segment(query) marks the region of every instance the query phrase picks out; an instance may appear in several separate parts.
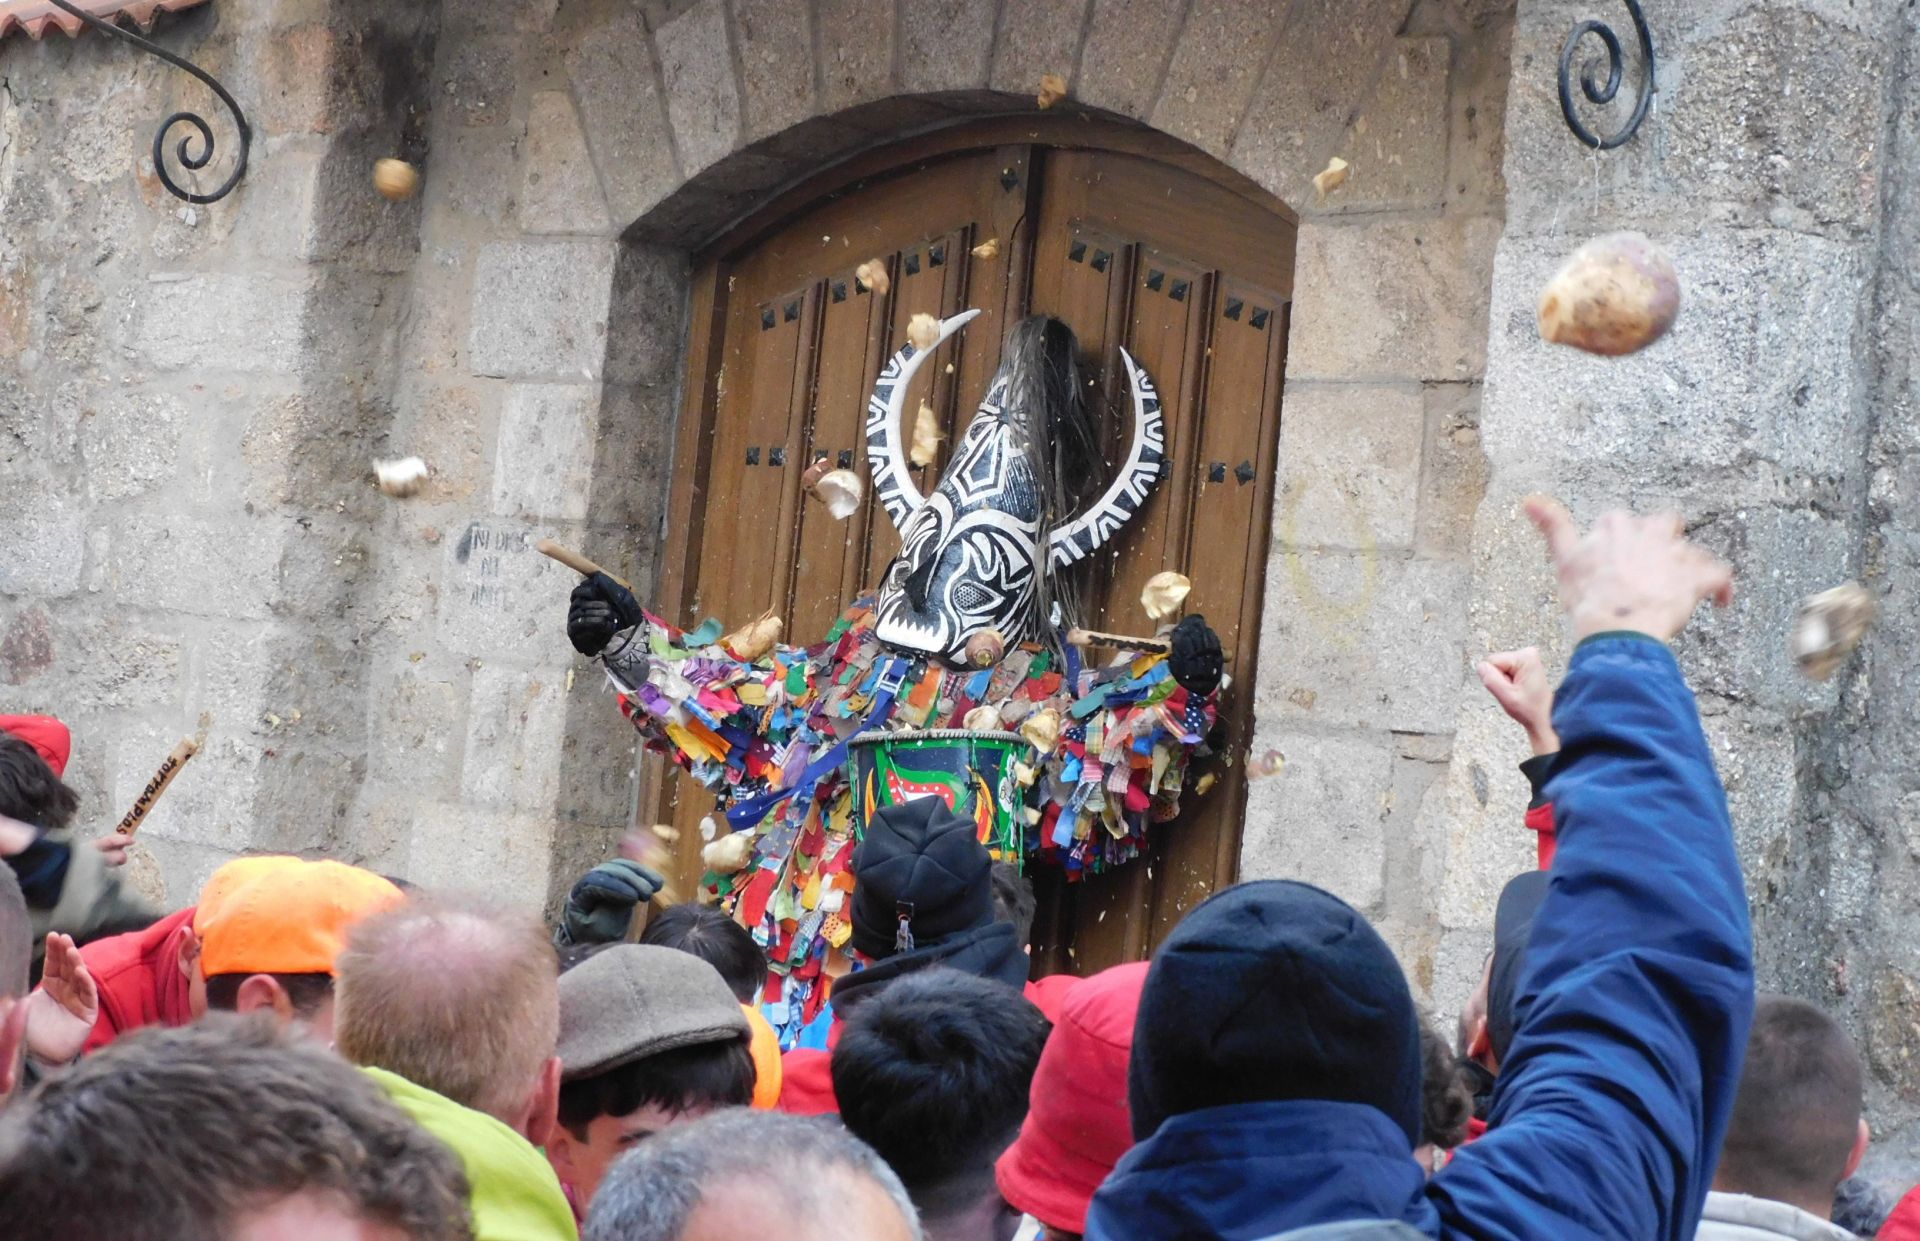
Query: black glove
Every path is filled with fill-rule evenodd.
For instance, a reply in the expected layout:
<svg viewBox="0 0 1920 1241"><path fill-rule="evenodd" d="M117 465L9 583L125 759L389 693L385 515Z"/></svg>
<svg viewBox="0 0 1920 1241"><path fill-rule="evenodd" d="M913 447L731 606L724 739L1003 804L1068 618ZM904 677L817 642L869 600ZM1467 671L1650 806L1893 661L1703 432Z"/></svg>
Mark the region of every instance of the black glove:
<svg viewBox="0 0 1920 1241"><path fill-rule="evenodd" d="M1176 682L1193 694L1204 696L1210 694L1220 686L1224 671L1224 659L1219 637L1202 616L1195 614L1182 620L1171 635L1169 663Z"/></svg>
<svg viewBox="0 0 1920 1241"><path fill-rule="evenodd" d="M576 882L567 900L557 940L563 946L619 942L626 937L635 909L651 899L664 885L665 879L651 868L622 857L594 867Z"/></svg>
<svg viewBox="0 0 1920 1241"><path fill-rule="evenodd" d="M567 624L568 637L577 651L586 656L597 655L617 632L638 624L645 618L632 592L601 571L583 579L572 592Z"/></svg>

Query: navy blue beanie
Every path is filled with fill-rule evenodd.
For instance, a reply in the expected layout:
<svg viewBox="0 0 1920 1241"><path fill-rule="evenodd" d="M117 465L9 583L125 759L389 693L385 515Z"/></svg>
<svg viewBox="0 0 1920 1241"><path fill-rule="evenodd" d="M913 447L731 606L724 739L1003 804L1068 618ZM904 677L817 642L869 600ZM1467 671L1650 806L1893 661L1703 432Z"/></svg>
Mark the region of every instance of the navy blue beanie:
<svg viewBox="0 0 1920 1241"><path fill-rule="evenodd" d="M1129 1072L1131 1123L1136 1140L1144 1140L1169 1117L1219 1106L1276 1100L1324 1100L1376 1106L1406 1133L1410 1150L1418 1143L1422 1118L1422 1060L1417 1010L1403 973L1392 952L1362 914L1326 891L1290 880L1241 883L1214 896L1191 912L1163 943L1153 959L1139 1008Z"/></svg>
<svg viewBox="0 0 1920 1241"><path fill-rule="evenodd" d="M938 797L925 797L880 808L869 824L852 862L856 885L850 904L853 947L871 959L883 959L902 949L900 934L910 932L916 946L928 947L994 922L990 855L978 839L975 822L955 814Z"/></svg>

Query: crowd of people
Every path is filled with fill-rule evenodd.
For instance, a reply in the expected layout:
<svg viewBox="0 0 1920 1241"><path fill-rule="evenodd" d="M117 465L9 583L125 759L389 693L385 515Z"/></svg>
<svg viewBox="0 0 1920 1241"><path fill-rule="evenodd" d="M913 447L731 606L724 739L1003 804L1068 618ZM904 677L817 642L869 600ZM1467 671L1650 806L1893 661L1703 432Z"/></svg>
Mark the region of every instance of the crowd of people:
<svg viewBox="0 0 1920 1241"><path fill-rule="evenodd" d="M1501 892L1485 969L1450 1038L1419 1008L1400 964L1362 913L1329 892L1284 879L1234 884L1192 910L1147 961L1080 977L1030 978L1031 885L980 845L975 825L928 798L880 810L856 853L850 929L860 968L838 980L820 1018L786 1049L755 1003L768 963L754 937L718 907L647 908L662 881L639 857L608 862L581 879L553 928L528 913L325 860L255 855L222 865L186 909L150 911L115 878L127 840L77 841L65 729L42 716L0 719L0 1061L0 1237L96 1241L722 1241L1174 1241L1397 1237L1747 1241L1920 1238L1920 1190L1897 1203L1855 1176L1869 1143L1859 1055L1838 1023L1806 999L1756 993L1746 899L1724 796L1692 697L1667 646L1703 601L1731 599L1730 571L1663 518L1608 514L1586 533L1553 501L1533 500L1576 647L1556 693L1536 652L1495 654L1479 666L1482 681L1527 734L1539 864Z"/></svg>

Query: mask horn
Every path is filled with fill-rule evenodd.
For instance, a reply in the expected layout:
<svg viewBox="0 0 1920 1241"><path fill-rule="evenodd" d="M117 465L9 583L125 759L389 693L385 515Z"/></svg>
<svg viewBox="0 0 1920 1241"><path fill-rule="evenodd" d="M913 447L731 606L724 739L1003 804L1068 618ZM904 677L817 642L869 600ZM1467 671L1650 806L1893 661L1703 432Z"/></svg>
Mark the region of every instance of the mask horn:
<svg viewBox="0 0 1920 1241"><path fill-rule="evenodd" d="M904 531L908 518L925 503L912 478L902 443L902 413L909 383L925 360L944 342L982 312L972 309L942 321L937 339L925 350L918 350L910 341L888 360L876 382L868 403L865 430L867 460L874 480L876 497L899 532Z"/></svg>
<svg viewBox="0 0 1920 1241"><path fill-rule="evenodd" d="M1140 511L1160 479L1166 461L1162 406L1151 378L1123 348L1119 353L1128 373L1134 413L1133 437L1129 453L1113 483L1097 503L1072 521L1053 530L1050 537L1050 563L1055 569L1069 567L1095 552Z"/></svg>

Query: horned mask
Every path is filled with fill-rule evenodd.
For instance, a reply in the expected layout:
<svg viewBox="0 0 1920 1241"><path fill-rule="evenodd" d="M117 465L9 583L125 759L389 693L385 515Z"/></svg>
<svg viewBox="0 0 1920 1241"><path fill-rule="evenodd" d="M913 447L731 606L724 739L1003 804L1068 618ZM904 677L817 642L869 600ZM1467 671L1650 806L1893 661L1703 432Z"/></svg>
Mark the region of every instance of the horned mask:
<svg viewBox="0 0 1920 1241"><path fill-rule="evenodd" d="M1035 637L1044 624L1037 601L1047 595L1040 577L1078 563L1104 544L1141 509L1163 472L1165 444L1161 405L1149 376L1124 349L1119 352L1128 376L1133 411L1131 447L1113 482L1097 500L1076 514L1050 514L1052 446L1043 441L1061 429L1058 418L1086 416L1036 405L1083 407L1041 378L1050 351L1073 357L1073 336L1056 320L1033 317L1013 327L999 370L931 496L921 496L911 475L902 443L903 411L910 382L927 357L980 312L971 310L943 321L936 342L924 352L907 343L884 367L868 404L865 445L878 499L902 537L902 548L885 573L876 602L876 636L893 649L961 662L969 637L991 629L1010 642ZM1073 428L1092 442L1090 427Z"/></svg>

